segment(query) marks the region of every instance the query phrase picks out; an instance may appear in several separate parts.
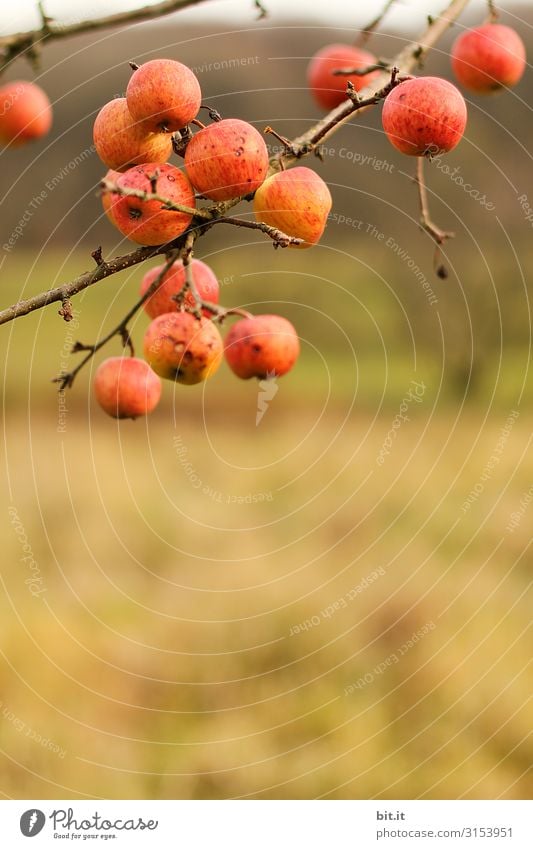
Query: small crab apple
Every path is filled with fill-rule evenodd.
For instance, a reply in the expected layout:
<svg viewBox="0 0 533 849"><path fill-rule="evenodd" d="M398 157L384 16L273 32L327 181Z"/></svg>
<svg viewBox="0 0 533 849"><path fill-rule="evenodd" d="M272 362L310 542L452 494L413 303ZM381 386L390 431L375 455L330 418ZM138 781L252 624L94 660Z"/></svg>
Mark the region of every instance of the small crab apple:
<svg viewBox="0 0 533 849"><path fill-rule="evenodd" d="M199 320L189 312L180 311L160 315L151 322L144 337L144 356L157 374L164 378L174 380L180 383L190 385L198 383L213 375L221 363L223 352L223 343L219 331L212 321L203 317Z"/></svg>
<svg viewBox="0 0 533 849"><path fill-rule="evenodd" d="M379 75L379 71L373 71L363 75L334 75L333 71L340 69L363 69L376 63L376 57L367 51L345 44L336 43L324 47L315 54L308 65L307 74L308 85L317 104L324 109L331 110L347 99L346 88L349 79L357 92L368 85Z"/></svg>
<svg viewBox="0 0 533 849"><path fill-rule="evenodd" d="M305 240L298 247L306 248L318 242L324 230L332 204L332 199L327 185L315 171L303 166L298 166L289 170L281 171L266 179L254 195L254 211L256 219L280 230L287 235Z"/></svg>
<svg viewBox="0 0 533 849"><path fill-rule="evenodd" d="M269 166L269 156L265 142L261 134L250 124L239 119L225 119L206 126L193 136L186 149L185 156L185 166L188 177L195 188L203 195L218 202L243 196L255 191L264 182Z"/></svg>
<svg viewBox="0 0 533 849"><path fill-rule="evenodd" d="M452 47L451 56L452 69L459 83L470 91L479 94L490 94L498 91L505 87L513 86L522 78L526 65L526 51L523 41L513 28L493 22L465 31L457 38Z"/></svg>
<svg viewBox="0 0 533 849"><path fill-rule="evenodd" d="M224 349L225 357L232 371L239 377L245 379L255 377L262 379L286 374L293 366L299 354L300 348L299 338L292 324L282 316L266 314L240 319L231 329L225 338Z"/></svg>
<svg viewBox="0 0 533 849"><path fill-rule="evenodd" d="M148 131L145 125L134 121L129 112L125 98L116 98L103 106L95 120L93 130L93 138L97 154L107 167L119 171L123 171L132 166L148 162L162 163L167 161L172 153L172 140L170 135Z"/></svg>
<svg viewBox="0 0 533 849"><path fill-rule="evenodd" d="M110 357L103 361L96 370L93 383L94 394L99 405L107 414L115 418L129 418L133 419L150 413L159 402L162 388L160 379L145 361L132 356Z"/></svg>
<svg viewBox="0 0 533 849"><path fill-rule="evenodd" d="M126 92L127 107L135 121L144 121L146 127L152 131L172 133L184 127L197 116L201 103L201 91L197 76L185 65L172 59L155 59L147 62L136 69L129 80Z"/></svg>
<svg viewBox="0 0 533 849"><path fill-rule="evenodd" d="M50 130L52 123L52 110L48 95L38 86L28 81L14 81L0 87L0 141L4 143L11 143L18 146L46 135Z"/></svg>
<svg viewBox="0 0 533 849"><path fill-rule="evenodd" d="M120 196L118 201L113 202L113 223L126 237L139 244L149 246L164 244L174 239L183 233L192 220L192 214L166 209L161 201L145 200L131 196ZM148 163L131 168L120 176L116 182L118 188L139 190L152 194L151 178L156 177L157 194L175 203L191 208L195 207L194 192L186 176L176 167L167 163Z"/></svg>
<svg viewBox="0 0 533 849"><path fill-rule="evenodd" d="M165 274L155 292L144 302L143 306L146 312L152 319L160 315L178 310L178 303L172 298L182 290L186 280L185 268L182 261L178 259ZM209 266L200 260L193 259L191 263L191 271L197 292L202 300L216 304L219 300L219 283L214 273ZM143 296L166 266L158 265L147 271L141 282L140 293ZM184 299L185 304L195 308L196 302L191 292L187 292ZM212 314L205 309L203 314L208 317Z"/></svg>
<svg viewBox="0 0 533 849"><path fill-rule="evenodd" d="M404 154L416 156L423 156L429 153L447 152L453 149L462 138L467 120L467 111L464 98L456 87L446 80L436 77L422 77L407 80L398 84L386 97L382 112L382 120L383 128L391 144Z"/></svg>

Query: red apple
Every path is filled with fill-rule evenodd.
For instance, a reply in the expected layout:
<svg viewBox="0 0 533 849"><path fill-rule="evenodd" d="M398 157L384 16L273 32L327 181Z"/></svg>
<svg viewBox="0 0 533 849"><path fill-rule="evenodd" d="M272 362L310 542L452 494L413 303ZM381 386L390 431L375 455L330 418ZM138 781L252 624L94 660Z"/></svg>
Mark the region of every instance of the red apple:
<svg viewBox="0 0 533 849"><path fill-rule="evenodd" d="M182 290L185 280L185 270L182 260L177 260L166 273L155 292L144 302L143 306L148 315L152 318L178 310L178 304L172 297ZM214 273L208 265L194 258L191 263L191 270L196 289L202 300L217 304L219 300L219 283ZM164 265L157 265L148 271L143 277L140 290L141 297L146 292L164 268ZM194 307L196 303L191 293L187 292L184 300L185 304ZM208 318L211 314L208 310L203 311Z"/></svg>
<svg viewBox="0 0 533 849"><path fill-rule="evenodd" d="M207 126L195 134L187 146L185 154L185 166L187 174L193 185L201 194L215 201L222 201L240 197L256 190L265 179L269 165L268 151L262 135L251 125L239 119L225 119Z"/></svg>
<svg viewBox="0 0 533 849"><path fill-rule="evenodd" d="M113 209L119 198L118 194L107 192L103 192L101 196L104 211L109 221L116 226ZM121 175L120 172L109 169L103 180L115 183Z"/></svg>
<svg viewBox="0 0 533 849"><path fill-rule="evenodd" d="M108 358L99 365L94 376L93 387L97 402L107 414L115 418L129 418L133 419L147 414L153 410L159 402L161 394L161 380L145 361L134 357L124 356Z"/></svg>
<svg viewBox="0 0 533 849"><path fill-rule="evenodd" d="M385 99L382 112L382 120L383 128L392 145L406 155L421 156L431 153L446 152L452 150L462 138L467 120L467 111L464 98L456 87L446 80L435 77L422 77L405 81L396 86Z"/></svg>
<svg viewBox="0 0 533 849"><path fill-rule="evenodd" d="M113 204L113 224L127 237L138 244L150 246L164 244L174 239L186 230L192 219L192 215L186 213L165 209L161 201L145 200L129 196L121 196L117 202ZM150 177L158 173L156 188L160 196L171 201L192 208L196 207L193 190L187 178L178 168L169 164L147 163L130 169L121 175L117 181L117 187L134 189L152 193Z"/></svg>
<svg viewBox="0 0 533 849"><path fill-rule="evenodd" d="M293 366L299 354L300 348L299 338L292 324L286 318L276 315L258 315L250 318L239 320L231 329L225 338L224 349L225 357L232 371L239 377L245 379L255 377L262 379L286 374Z"/></svg>
<svg viewBox="0 0 533 849"><path fill-rule="evenodd" d="M170 59L155 59L147 62L134 71L127 86L126 96L128 108L135 121L144 121L147 128L155 132L165 132L172 133L182 128L195 118L201 106L201 91L199 83L193 71L181 63Z"/></svg>
<svg viewBox="0 0 533 849"><path fill-rule="evenodd" d="M151 322L144 337L144 355L156 373L165 378L189 385L198 383L213 375L220 365L223 352L223 343L219 331L212 321L206 318L197 319L191 313L180 311L160 315Z"/></svg>
<svg viewBox="0 0 533 849"><path fill-rule="evenodd" d="M93 129L93 137L97 154L107 167L119 171L123 171L132 166L148 162L162 163L167 161L172 153L172 140L170 135L148 131L145 125L134 121L129 112L125 98L117 98L104 105L96 117Z"/></svg>
<svg viewBox="0 0 533 849"><path fill-rule="evenodd" d="M41 137L48 133L52 124L52 109L48 96L40 87L32 83L24 81L14 81L0 87L0 141L4 143L12 143L17 146Z"/></svg>
<svg viewBox="0 0 533 849"><path fill-rule="evenodd" d="M316 172L304 166L299 166L288 170L279 172L266 179L254 195L254 211L256 219L279 229L287 235L303 239L304 243L298 247L309 247L317 242L323 233L332 204L332 200L328 187Z"/></svg>
<svg viewBox="0 0 533 849"><path fill-rule="evenodd" d="M376 56L364 50L350 45L336 43L324 47L315 54L308 65L307 74L308 85L317 104L324 109L331 110L347 99L346 91L348 79L352 84L357 92L369 85L379 75L379 71L374 71L364 75L333 75L333 71L338 69L351 68L363 69L376 63Z"/></svg>
<svg viewBox="0 0 533 849"><path fill-rule="evenodd" d="M463 32L454 42L451 55L452 68L457 79L466 89L479 94L489 94L516 84L522 78L526 65L526 53L524 43L516 31L505 25L489 23Z"/></svg>

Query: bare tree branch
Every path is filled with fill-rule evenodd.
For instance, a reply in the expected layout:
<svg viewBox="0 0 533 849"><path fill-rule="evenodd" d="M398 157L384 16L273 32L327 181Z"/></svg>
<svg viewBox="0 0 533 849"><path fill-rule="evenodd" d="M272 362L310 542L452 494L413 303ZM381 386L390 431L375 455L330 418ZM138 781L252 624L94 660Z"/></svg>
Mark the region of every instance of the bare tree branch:
<svg viewBox="0 0 533 849"><path fill-rule="evenodd" d="M365 46L373 33L381 23L385 16L396 0L386 0L384 6L378 15L367 25L362 29L355 43L355 46Z"/></svg>
<svg viewBox="0 0 533 849"><path fill-rule="evenodd" d="M353 100L347 99L316 124L292 142L293 153L287 151L275 157L279 164L273 169L278 171L282 160L285 165L314 150L318 144L326 140L358 110L364 111L372 106L372 102L362 108ZM420 59L440 38L466 7L471 0L450 0L448 6L441 16L431 20L418 42L409 44L393 59L392 64L398 68L400 75L407 75L416 66ZM376 90L385 87L389 79L388 73L384 72L373 81L372 85L358 92L360 100L371 99Z"/></svg>
<svg viewBox="0 0 533 849"><path fill-rule="evenodd" d="M15 33L10 35L0 37L0 72L15 57L28 51L35 56L35 49L41 47L45 42L64 38L83 33L116 26L143 21L168 15L187 7L198 4L207 0L162 0L160 2L125 12L112 14L104 17L84 20L69 24L61 25L46 15L42 1L38 5L42 20L42 26L39 30Z"/></svg>
<svg viewBox="0 0 533 849"><path fill-rule="evenodd" d="M51 381L59 384L60 392L71 387L77 375L102 347L117 335L121 337L123 346L129 347L130 355L134 356L134 346L128 329L128 325L131 319L162 282L164 276L173 264L179 257L181 250L175 249L168 254L166 262L158 275L148 289L127 313L118 325L96 343L91 345L86 345L76 342L72 349L71 353L77 353L83 351L89 352L69 373L62 373Z"/></svg>
<svg viewBox="0 0 533 849"><path fill-rule="evenodd" d="M116 257L108 262L101 261L93 271L85 272L73 280L58 287L45 291L26 300L19 301L8 308L0 311L0 324L3 324L42 308L53 302L64 302L98 282L121 271L134 266L150 258L166 253L170 245L154 247L142 247L128 254ZM95 251L95 255L99 252Z"/></svg>

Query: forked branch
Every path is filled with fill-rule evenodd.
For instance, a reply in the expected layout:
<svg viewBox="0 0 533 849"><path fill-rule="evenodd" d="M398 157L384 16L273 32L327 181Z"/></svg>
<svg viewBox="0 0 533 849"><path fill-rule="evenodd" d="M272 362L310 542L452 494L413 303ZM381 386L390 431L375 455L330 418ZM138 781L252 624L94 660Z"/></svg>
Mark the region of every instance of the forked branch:
<svg viewBox="0 0 533 849"><path fill-rule="evenodd" d="M443 279L448 278L448 272L446 267L442 261L442 247L448 239L454 238L455 233L443 230L432 221L429 210L429 204L424 172L425 157L419 157L417 161L417 167L415 179L418 188L420 207L420 227L435 241L434 267L437 275Z"/></svg>

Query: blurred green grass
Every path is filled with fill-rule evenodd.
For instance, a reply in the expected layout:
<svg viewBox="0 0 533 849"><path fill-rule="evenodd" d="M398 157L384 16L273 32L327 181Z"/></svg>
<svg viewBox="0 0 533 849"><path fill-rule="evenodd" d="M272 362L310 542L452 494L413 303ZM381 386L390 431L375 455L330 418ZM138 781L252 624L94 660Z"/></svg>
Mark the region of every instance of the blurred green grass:
<svg viewBox="0 0 533 849"><path fill-rule="evenodd" d="M458 330L465 319L463 302L456 307L462 321L455 316L453 282L436 280L435 291L441 286L439 306L427 305L425 293L411 280L400 279L395 289L395 273L374 254L351 256L338 250L278 251L273 259L271 244L260 243L200 254L212 266L221 280L221 301L228 306L244 305L256 312L278 311L293 321L302 339L302 354L295 374L289 377L291 397L299 403L321 400L329 394L333 404L353 398L356 408L396 407L413 377L425 382L427 398L441 405L469 401L504 410L519 403L531 404L528 345L515 345L513 334L507 335L505 347L499 348L496 337L487 349L478 336L471 340L466 330ZM90 344L118 323L135 299L145 268L136 267L104 281L72 299L76 320L67 325L58 317L56 304L4 327L0 336L0 352L4 360L4 390L9 403L23 403L30 391L32 402L48 406L54 394L50 381L63 367L78 361L66 354L75 339ZM93 260L79 251L65 254L50 250L38 257L19 251L7 256L2 267L2 300L5 305L69 280L92 267ZM241 400L247 391L224 367L211 385L209 392ZM85 404L89 370L79 376L75 389L68 395L71 407ZM142 337L148 321L142 310L130 327L138 350L142 351ZM118 339L101 352L99 359L120 352ZM124 243L116 249L107 248L107 257L129 248ZM194 391L183 398L184 405L196 404Z"/></svg>
<svg viewBox="0 0 533 849"><path fill-rule="evenodd" d="M391 418L355 414L346 423L334 412L320 421L310 405L297 422L272 404L272 415L257 429L242 407L242 420L187 416L173 424L170 406L157 413L150 426L68 413L66 433L57 433L54 416L15 414L5 420L8 498L3 511L2 701L7 711L67 754L49 752L1 717L2 791L17 798L98 797L125 798L331 797L528 798L532 789L528 773L530 623L527 515L512 536L504 530L530 480L521 460L531 434L526 420L517 421L497 471L468 513L460 508L490 455L503 423L499 416L481 427L475 416L465 416L459 429L445 414L427 421L423 412L404 425L385 464L377 469L374 462ZM25 581L31 574L5 508L15 508L43 580L44 593L34 599ZM347 696L344 690L388 659L429 622L436 626L395 663ZM377 569L381 576L332 615L321 614ZM175 450L178 438L194 471L187 470ZM291 636L291 629L307 620L315 624ZM265 501L246 503L247 494L269 496Z"/></svg>

